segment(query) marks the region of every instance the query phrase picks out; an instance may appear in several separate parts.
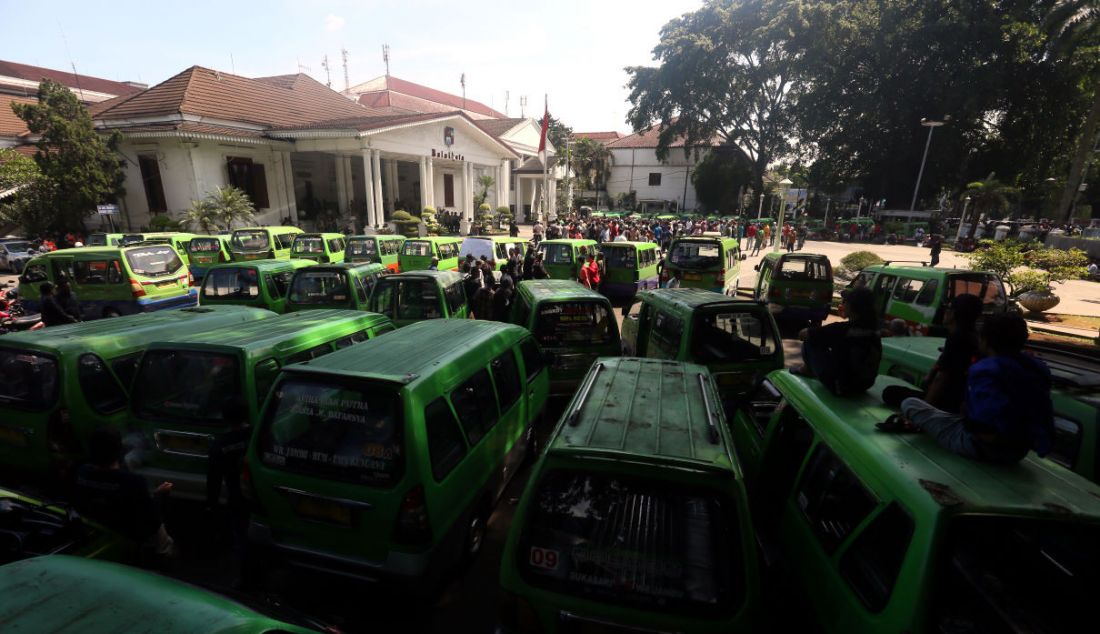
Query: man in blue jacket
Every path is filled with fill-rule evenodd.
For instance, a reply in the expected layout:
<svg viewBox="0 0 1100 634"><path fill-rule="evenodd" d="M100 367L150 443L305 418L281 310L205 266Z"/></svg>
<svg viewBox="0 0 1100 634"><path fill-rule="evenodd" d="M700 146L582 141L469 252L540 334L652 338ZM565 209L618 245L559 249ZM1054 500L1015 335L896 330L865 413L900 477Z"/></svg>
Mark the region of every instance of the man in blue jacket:
<svg viewBox="0 0 1100 634"><path fill-rule="evenodd" d="M1028 336L1027 323L1017 314L987 316L978 342L983 358L972 365L968 372L966 397L962 414L954 414L940 410L917 398L908 398L901 402L902 419L886 421L878 426L885 431L920 431L931 435L941 446L963 456L990 462L1013 463L1023 459L1031 449L1043 457L1052 447L1054 434L1050 371L1041 360L1023 352Z"/></svg>

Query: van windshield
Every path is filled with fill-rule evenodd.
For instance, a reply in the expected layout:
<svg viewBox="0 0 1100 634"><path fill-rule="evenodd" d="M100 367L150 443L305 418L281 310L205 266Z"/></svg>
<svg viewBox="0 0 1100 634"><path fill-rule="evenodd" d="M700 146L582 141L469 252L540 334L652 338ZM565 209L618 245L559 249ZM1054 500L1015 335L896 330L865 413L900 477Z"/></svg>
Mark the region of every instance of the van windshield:
<svg viewBox="0 0 1100 634"><path fill-rule="evenodd" d="M946 298L953 298L959 295L966 294L975 295L982 299L984 315L1003 311L1006 304L1004 289L999 279L994 275L986 273L968 273L966 274L957 274L949 276L949 288Z"/></svg>
<svg viewBox="0 0 1100 634"><path fill-rule="evenodd" d="M237 230L232 235L231 241L234 246L242 250L252 251L263 250L269 248L270 242L267 232L262 230Z"/></svg>
<svg viewBox="0 0 1100 634"><path fill-rule="evenodd" d="M644 478L628 478L609 473L553 470L540 481L526 518L516 562L526 582L544 589L596 601L664 611L695 614L728 614L734 612L743 600L746 582L734 501L716 491Z"/></svg>
<svg viewBox="0 0 1100 634"><path fill-rule="evenodd" d="M365 383L348 383L311 379L292 378L277 384L260 430L259 451L261 461L269 467L353 483L383 487L393 486L402 476L404 465L402 409L399 395L394 386Z"/></svg>
<svg viewBox="0 0 1100 634"><path fill-rule="evenodd" d="M794 281L826 281L831 279L831 271L828 258L812 256L785 256L775 275L775 279Z"/></svg>
<svg viewBox="0 0 1100 634"><path fill-rule="evenodd" d="M401 255L410 256L431 256L432 254L431 243L426 241L408 240L403 245Z"/></svg>
<svg viewBox="0 0 1100 634"><path fill-rule="evenodd" d="M234 402L241 398L240 374L238 360L231 354L190 350L149 350L144 354L133 384L132 398L136 415L142 419L179 422L202 425L216 425L234 422L226 419L233 415Z"/></svg>
<svg viewBox="0 0 1100 634"><path fill-rule="evenodd" d="M349 289L346 273L338 271L308 271L304 270L297 273L293 279L289 298L292 303L299 304L322 304L336 302L346 302L349 298Z"/></svg>
<svg viewBox="0 0 1100 634"><path fill-rule="evenodd" d="M206 253L219 252L221 249L221 241L216 238L193 238L188 245L188 250L193 253Z"/></svg>
<svg viewBox="0 0 1100 634"><path fill-rule="evenodd" d="M381 278L371 296L370 310L389 316L392 320L418 320L442 318L441 307L441 292L434 279L399 278Z"/></svg>
<svg viewBox="0 0 1100 634"><path fill-rule="evenodd" d="M690 347L693 361L701 363L726 363L757 360L771 356L776 351L778 338L771 326L771 321L764 318L760 314L732 306L698 313L694 319Z"/></svg>
<svg viewBox="0 0 1100 634"><path fill-rule="evenodd" d="M604 245L603 250L607 268L635 268L636 260L635 251L633 247L614 247Z"/></svg>
<svg viewBox="0 0 1100 634"><path fill-rule="evenodd" d="M0 348L0 406L8 406L33 410L43 410L51 408L58 399L59 379L58 365L53 358L37 352L8 348ZM0 427L1 434L4 428Z"/></svg>
<svg viewBox="0 0 1100 634"><path fill-rule="evenodd" d="M352 240L347 243L346 252L347 256L361 256L372 257L376 255L377 251L376 245L374 240Z"/></svg>
<svg viewBox="0 0 1100 634"><path fill-rule="evenodd" d="M1082 624L1094 621L1096 588L1100 587L1100 527L1067 517L1061 520L1024 518L962 516L953 520L940 568L940 579L931 585L938 593L933 608L935 628L944 631L1007 631L1054 632L1080 630Z"/></svg>
<svg viewBox="0 0 1100 634"><path fill-rule="evenodd" d="M131 249L124 252L130 268L135 274L151 277L170 275L179 270L183 265L175 249L168 245L153 245L145 247Z"/></svg>
<svg viewBox="0 0 1100 634"><path fill-rule="evenodd" d="M300 237L294 240L292 251L294 253L324 254L324 244L322 239L318 237L302 238Z"/></svg>
<svg viewBox="0 0 1100 634"><path fill-rule="evenodd" d="M460 256L473 255L475 259L479 259L483 256L489 260L494 260L499 259L493 250L493 242L488 238L466 237L462 242L459 251Z"/></svg>
<svg viewBox="0 0 1100 634"><path fill-rule="evenodd" d="M594 301L576 301L572 302L548 302L539 305L533 334L540 345L546 347L607 344L612 342L611 319L610 312L604 302Z"/></svg>
<svg viewBox="0 0 1100 634"><path fill-rule="evenodd" d="M216 268L209 271L204 278L202 288L202 297L217 299L249 299L258 297L260 293L257 270L251 268L237 267L228 267L226 268Z"/></svg>
<svg viewBox="0 0 1100 634"><path fill-rule="evenodd" d="M539 248L543 255L544 263L557 265L573 263L573 253L572 246L567 244L550 244L542 243Z"/></svg>
<svg viewBox="0 0 1100 634"><path fill-rule="evenodd" d="M720 268L722 264L721 246L715 242L705 241L679 241L673 246L670 256L671 263L684 269L702 270Z"/></svg>

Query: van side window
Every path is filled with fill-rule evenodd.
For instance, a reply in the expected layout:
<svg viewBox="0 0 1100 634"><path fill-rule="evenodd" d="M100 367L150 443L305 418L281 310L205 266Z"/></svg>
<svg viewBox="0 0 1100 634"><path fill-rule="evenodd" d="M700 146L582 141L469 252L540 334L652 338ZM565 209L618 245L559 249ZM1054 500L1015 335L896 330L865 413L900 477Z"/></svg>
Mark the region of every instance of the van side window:
<svg viewBox="0 0 1100 634"><path fill-rule="evenodd" d="M287 364L299 363L319 357L332 351L331 344L326 343L298 353L289 357L286 361Z"/></svg>
<svg viewBox="0 0 1100 634"><path fill-rule="evenodd" d="M522 386L513 350L508 350L491 362L492 373L499 397L500 407L502 412L508 411L519 399L522 392Z"/></svg>
<svg viewBox="0 0 1100 634"><path fill-rule="evenodd" d="M464 288L461 281L459 281L445 288L444 292L449 314L454 315L466 305L466 300Z"/></svg>
<svg viewBox="0 0 1100 634"><path fill-rule="evenodd" d="M451 402L466 433L468 441L472 445L477 443L495 424L499 415L496 399L488 373L485 369L481 369L451 393Z"/></svg>
<svg viewBox="0 0 1100 634"><path fill-rule="evenodd" d="M870 513L877 506L877 501L855 476L824 443L819 443L812 454L798 490L797 501L803 515L811 526L826 552L832 553Z"/></svg>
<svg viewBox="0 0 1100 634"><path fill-rule="evenodd" d="M78 379L85 399L93 410L100 414L107 414L119 411L125 408L127 404L127 395L99 356L89 353L81 356L78 361Z"/></svg>
<svg viewBox="0 0 1100 634"><path fill-rule="evenodd" d="M116 284L122 281L121 267L119 260L80 260L73 263L73 271L75 282L79 285L106 284Z"/></svg>
<svg viewBox="0 0 1100 634"><path fill-rule="evenodd" d="M330 252L334 253L338 253L344 250L343 239L331 239L327 241Z"/></svg>
<svg viewBox="0 0 1100 634"><path fill-rule="evenodd" d="M916 304L926 306L932 306L938 289L939 281L934 279L927 281L922 288L916 298Z"/></svg>
<svg viewBox="0 0 1100 634"><path fill-rule="evenodd" d="M282 272L267 276L267 284L269 292L273 299L280 299L286 296L293 276L293 272Z"/></svg>
<svg viewBox="0 0 1100 634"><path fill-rule="evenodd" d="M520 347L528 382L534 380L540 371L542 371L545 365L544 360L532 338L528 338L523 340Z"/></svg>
<svg viewBox="0 0 1100 634"><path fill-rule="evenodd" d="M257 362L254 367L254 380L256 392L256 400L258 407L263 404L279 371L279 365L275 359L269 358Z"/></svg>
<svg viewBox="0 0 1100 634"><path fill-rule="evenodd" d="M44 262L31 264L26 266L19 280L24 283L33 283L42 282L48 280L48 275L46 266Z"/></svg>
<svg viewBox="0 0 1100 634"><path fill-rule="evenodd" d="M924 286L924 280L901 278L895 286L893 293L893 298L906 303L913 303Z"/></svg>
<svg viewBox="0 0 1100 634"><path fill-rule="evenodd" d="M354 278L354 285L356 294L359 302L364 303L368 302L369 292L363 278Z"/></svg>
<svg viewBox="0 0 1100 634"><path fill-rule="evenodd" d="M654 356L658 358L676 359L679 352L683 327L683 321L663 312L657 311L653 323L650 340L650 352L658 352Z"/></svg>
<svg viewBox="0 0 1100 634"><path fill-rule="evenodd" d="M141 359L141 353L139 352L114 359L111 363L111 367L117 377L127 389L131 385L139 363Z"/></svg>
<svg viewBox="0 0 1100 634"><path fill-rule="evenodd" d="M888 602L907 552L914 529L913 519L897 504L891 503L871 521L856 538L840 559L839 570L842 576L866 607L873 612L880 612Z"/></svg>
<svg viewBox="0 0 1100 634"><path fill-rule="evenodd" d="M443 480L462 460L466 454L467 449L453 412L443 397L439 397L425 408L425 425L433 477L437 482Z"/></svg>

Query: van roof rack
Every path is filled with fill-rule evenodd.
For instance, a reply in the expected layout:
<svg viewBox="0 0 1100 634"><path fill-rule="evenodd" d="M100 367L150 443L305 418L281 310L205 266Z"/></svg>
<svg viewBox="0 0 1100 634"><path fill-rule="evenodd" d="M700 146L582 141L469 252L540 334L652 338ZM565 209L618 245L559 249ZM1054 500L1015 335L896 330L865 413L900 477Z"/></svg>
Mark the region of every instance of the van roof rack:
<svg viewBox="0 0 1100 634"><path fill-rule="evenodd" d="M916 263L926 267L930 265L928 261L906 260L888 260L883 263L887 266L898 263Z"/></svg>
<svg viewBox="0 0 1100 634"><path fill-rule="evenodd" d="M714 418L713 410L712 410L706 387L706 375L702 373L698 373L697 378L704 403L704 407L706 411L708 424L708 438L711 444L718 444L719 440L719 433Z"/></svg>
<svg viewBox="0 0 1100 634"><path fill-rule="evenodd" d="M576 426L579 422L581 412L592 388L599 374L605 367L602 362L596 362L578 396L576 405L570 414L568 420L569 426Z"/></svg>

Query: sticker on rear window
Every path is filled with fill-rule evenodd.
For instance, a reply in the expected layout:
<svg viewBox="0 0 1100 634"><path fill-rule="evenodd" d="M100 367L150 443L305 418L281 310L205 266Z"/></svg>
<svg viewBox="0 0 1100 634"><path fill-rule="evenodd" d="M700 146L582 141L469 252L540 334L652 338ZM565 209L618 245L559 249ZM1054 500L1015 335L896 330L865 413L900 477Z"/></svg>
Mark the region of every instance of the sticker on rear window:
<svg viewBox="0 0 1100 634"><path fill-rule="evenodd" d="M532 546L530 550L529 563L533 568L539 568L552 571L557 569L559 560L559 553L557 550L541 548Z"/></svg>

